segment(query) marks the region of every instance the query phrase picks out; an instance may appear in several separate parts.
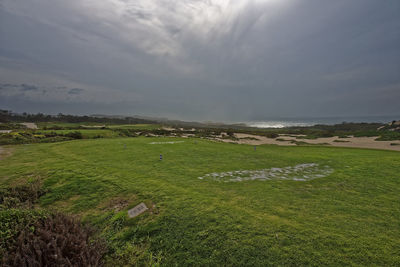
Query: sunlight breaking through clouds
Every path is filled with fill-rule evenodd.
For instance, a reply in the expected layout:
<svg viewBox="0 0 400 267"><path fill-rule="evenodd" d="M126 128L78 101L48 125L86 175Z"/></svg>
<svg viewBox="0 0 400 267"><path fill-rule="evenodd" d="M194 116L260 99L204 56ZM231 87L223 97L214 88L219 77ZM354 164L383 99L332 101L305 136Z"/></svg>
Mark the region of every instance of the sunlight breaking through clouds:
<svg viewBox="0 0 400 267"><path fill-rule="evenodd" d="M181 119L220 120L261 120L265 117L317 116L356 116L362 114L395 114L400 111L397 104L399 77L399 50L400 38L398 34L399 17L396 11L400 5L398 1L355 0L351 1L279 0L107 0L102 1L86 0L3 0L0 9L0 83L29 84L54 88L60 86L88 89L85 93L67 95L83 102L95 99L97 103L114 103L109 96L117 96L125 101L125 105L109 106L114 113L133 114L137 113ZM0 99L0 103L12 109L18 101L22 107L26 95L14 95L12 99ZM389 94L382 94L383 88L395 88ZM47 98L33 98L44 104Z"/></svg>
<svg viewBox="0 0 400 267"><path fill-rule="evenodd" d="M27 2L22 5L17 1L5 0L5 6L7 11L39 21L46 24L58 27L63 30L70 31L81 38L88 40L89 36L83 36L80 32L90 25L97 26L83 33L91 34L94 42L97 38L104 39L116 39L138 47L147 53L159 55L180 56L184 54L184 45L185 39L195 39L200 42L208 42L221 35L228 34L232 31L239 16L247 9L259 9L262 5L282 3L286 1L260 0L249 1L245 0L211 0L207 1L201 0L186 0L182 1L162 0L106 0L102 1L84 0L59 1L37 0ZM48 14L45 10L51 6L52 14ZM111 35L105 33L112 33Z"/></svg>

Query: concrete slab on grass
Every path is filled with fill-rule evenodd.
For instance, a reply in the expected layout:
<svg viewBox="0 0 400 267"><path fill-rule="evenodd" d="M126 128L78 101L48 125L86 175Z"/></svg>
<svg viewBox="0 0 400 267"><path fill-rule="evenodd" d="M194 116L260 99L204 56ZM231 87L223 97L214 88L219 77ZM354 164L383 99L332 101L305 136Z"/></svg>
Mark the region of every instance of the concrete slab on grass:
<svg viewBox="0 0 400 267"><path fill-rule="evenodd" d="M131 218L133 218L137 216L147 210L148 210L147 206L143 203L140 203L140 204L129 210L128 211L128 216Z"/></svg>

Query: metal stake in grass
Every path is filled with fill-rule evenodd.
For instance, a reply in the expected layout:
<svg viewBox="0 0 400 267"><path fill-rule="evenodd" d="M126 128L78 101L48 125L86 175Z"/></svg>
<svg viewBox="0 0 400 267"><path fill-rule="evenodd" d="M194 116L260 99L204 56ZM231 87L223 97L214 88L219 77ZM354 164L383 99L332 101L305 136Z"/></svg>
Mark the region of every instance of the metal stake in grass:
<svg viewBox="0 0 400 267"><path fill-rule="evenodd" d="M256 146L254 146L254 151L256 151Z"/></svg>
<svg viewBox="0 0 400 267"><path fill-rule="evenodd" d="M160 156L160 162L163 158L162 154L161 153Z"/></svg>

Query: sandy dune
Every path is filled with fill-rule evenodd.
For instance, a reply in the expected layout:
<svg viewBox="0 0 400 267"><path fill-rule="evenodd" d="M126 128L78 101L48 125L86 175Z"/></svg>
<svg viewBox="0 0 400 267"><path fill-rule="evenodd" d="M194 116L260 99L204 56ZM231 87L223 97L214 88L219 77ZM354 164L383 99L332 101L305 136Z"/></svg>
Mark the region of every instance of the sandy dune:
<svg viewBox="0 0 400 267"><path fill-rule="evenodd" d="M369 148L376 149L380 149L400 151L400 141L375 141L376 137L355 137L343 138L333 137L313 139L296 139L295 137L291 136L282 135L278 138L269 138L262 136L253 135L247 134L236 133L235 136L241 140L235 141L228 139L217 139L225 142L233 142L241 144L259 145L266 144L271 144L292 146L297 144L291 143L292 140L303 142L310 144L328 144L333 146L342 147ZM259 140L245 139L242 138L255 138ZM286 141L280 141L276 139L283 139ZM394 143L399 145L390 145ZM340 142L335 142L336 139Z"/></svg>
<svg viewBox="0 0 400 267"><path fill-rule="evenodd" d="M80 125L80 127L87 128L102 128L107 126L105 125Z"/></svg>
<svg viewBox="0 0 400 267"><path fill-rule="evenodd" d="M37 125L34 123L28 122L24 122L26 123L20 123L30 129L38 129Z"/></svg>
<svg viewBox="0 0 400 267"><path fill-rule="evenodd" d="M162 127L162 130L173 131L177 129L170 127Z"/></svg>

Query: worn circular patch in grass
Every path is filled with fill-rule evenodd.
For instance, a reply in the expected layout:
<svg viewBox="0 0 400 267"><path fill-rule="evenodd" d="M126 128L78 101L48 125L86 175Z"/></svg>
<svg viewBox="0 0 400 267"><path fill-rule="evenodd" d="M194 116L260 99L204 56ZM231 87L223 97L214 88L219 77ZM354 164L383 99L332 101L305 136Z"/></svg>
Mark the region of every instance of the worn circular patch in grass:
<svg viewBox="0 0 400 267"><path fill-rule="evenodd" d="M210 179L218 181L229 182L238 182L252 180L284 180L305 181L325 177L332 173L333 169L328 166L320 166L316 163L305 163L303 164L299 164L294 166L290 166L282 168L273 168L257 170L241 170L217 173L210 173L198 178L201 179Z"/></svg>

